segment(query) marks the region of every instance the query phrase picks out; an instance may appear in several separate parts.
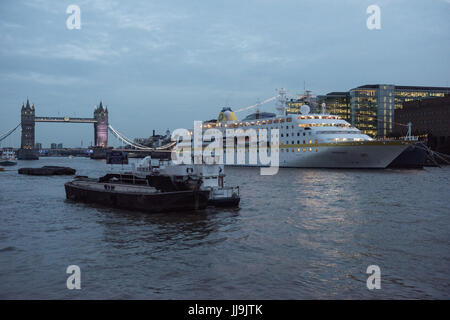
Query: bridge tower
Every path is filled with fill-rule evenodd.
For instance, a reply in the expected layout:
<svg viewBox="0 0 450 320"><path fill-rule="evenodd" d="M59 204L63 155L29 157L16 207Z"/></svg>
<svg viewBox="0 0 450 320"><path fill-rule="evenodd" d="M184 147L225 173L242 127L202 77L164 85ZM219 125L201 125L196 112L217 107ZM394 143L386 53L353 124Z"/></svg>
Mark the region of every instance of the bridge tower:
<svg viewBox="0 0 450 320"><path fill-rule="evenodd" d="M22 131L21 136L21 148L18 153L18 158L22 160L34 160L38 159L38 155L37 150L34 149L35 145L35 108L33 103L31 107L28 98L26 105L22 104L21 113L21 127Z"/></svg>
<svg viewBox="0 0 450 320"><path fill-rule="evenodd" d="M108 109L103 107L102 101L100 101L99 106L95 108L94 113L94 118L97 122L94 124L95 146L100 147L106 148L108 145Z"/></svg>

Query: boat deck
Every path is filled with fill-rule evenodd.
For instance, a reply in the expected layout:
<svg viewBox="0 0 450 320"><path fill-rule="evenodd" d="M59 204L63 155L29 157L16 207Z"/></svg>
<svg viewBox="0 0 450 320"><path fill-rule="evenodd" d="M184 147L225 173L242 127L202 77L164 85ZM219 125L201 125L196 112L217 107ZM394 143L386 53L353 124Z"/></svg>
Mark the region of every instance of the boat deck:
<svg viewBox="0 0 450 320"><path fill-rule="evenodd" d="M78 187L94 191L105 191L122 193L145 194L152 194L159 193L158 189L148 186L140 185L124 184L112 182L99 182L94 179L85 179L81 180L75 180L71 182L72 185Z"/></svg>

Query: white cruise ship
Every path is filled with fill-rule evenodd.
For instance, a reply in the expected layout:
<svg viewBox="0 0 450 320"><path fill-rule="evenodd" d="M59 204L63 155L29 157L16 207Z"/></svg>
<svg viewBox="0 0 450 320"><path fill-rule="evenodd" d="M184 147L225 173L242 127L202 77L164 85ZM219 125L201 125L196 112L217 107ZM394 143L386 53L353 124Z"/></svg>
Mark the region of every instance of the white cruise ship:
<svg viewBox="0 0 450 320"><path fill-rule="evenodd" d="M260 156L254 164L249 161L249 138L242 137L245 141L245 147L239 147L237 141L241 135L245 137L245 130L252 129L259 133L261 129L267 129L269 138L271 130L278 129L279 135L275 136L279 143L279 167L318 168L385 168L412 143L406 140L376 140L363 133L338 116L324 113L309 113L309 106L305 105L301 107L301 114L287 114L283 109L284 103L279 109L280 115L262 112L253 113L239 122L231 108L223 108L217 120L203 122L202 132L214 128L220 130L223 135L224 154L223 159L225 165L246 166L265 166L260 161ZM227 162L226 151L226 129L234 129L236 133L235 143L233 148L234 156L232 163ZM245 163L237 163L237 152L245 152ZM177 148L183 148L183 143L178 143ZM204 146L211 142L202 142Z"/></svg>

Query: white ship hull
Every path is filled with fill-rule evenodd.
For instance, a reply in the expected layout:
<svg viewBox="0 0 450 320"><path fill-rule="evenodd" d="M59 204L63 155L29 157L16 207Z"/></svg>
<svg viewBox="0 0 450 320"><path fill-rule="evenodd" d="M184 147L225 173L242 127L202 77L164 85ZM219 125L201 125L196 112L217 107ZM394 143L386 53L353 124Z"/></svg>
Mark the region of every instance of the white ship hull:
<svg viewBox="0 0 450 320"><path fill-rule="evenodd" d="M373 141L366 141L355 143L304 145L297 145L281 146L279 154L279 167L314 168L385 168L399 155L409 146L409 143L402 141L391 141L387 142ZM230 164L226 162L226 156L224 156L224 161L227 166L243 166L258 167L265 166L260 163L259 158L256 164L250 164L248 156L248 148L246 151L245 163L237 163L236 154L234 162Z"/></svg>

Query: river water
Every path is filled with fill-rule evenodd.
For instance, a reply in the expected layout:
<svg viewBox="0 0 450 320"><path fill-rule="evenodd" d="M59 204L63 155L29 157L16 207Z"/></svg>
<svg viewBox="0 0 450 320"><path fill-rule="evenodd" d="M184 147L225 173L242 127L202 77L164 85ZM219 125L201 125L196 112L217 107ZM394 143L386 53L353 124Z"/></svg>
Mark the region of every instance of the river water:
<svg viewBox="0 0 450 320"><path fill-rule="evenodd" d="M212 209L190 214L146 214L70 202L65 199L64 183L72 177L41 177L18 175L17 169L24 166L61 165L77 169L77 174L97 177L111 169L103 161L80 158L42 158L37 161L21 161L0 174L0 298L62 299L335 299L450 298L450 167L415 170L363 170L281 169L276 176L260 176L257 168L227 168L226 184L240 186L242 199L239 209ZM66 267L77 264L81 270L81 290L68 290ZM368 265L378 265L381 272L381 289L369 290L366 285Z"/></svg>

